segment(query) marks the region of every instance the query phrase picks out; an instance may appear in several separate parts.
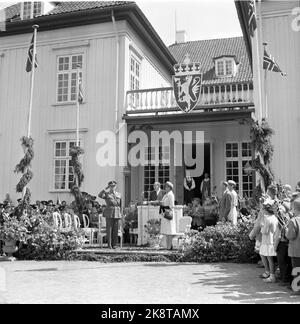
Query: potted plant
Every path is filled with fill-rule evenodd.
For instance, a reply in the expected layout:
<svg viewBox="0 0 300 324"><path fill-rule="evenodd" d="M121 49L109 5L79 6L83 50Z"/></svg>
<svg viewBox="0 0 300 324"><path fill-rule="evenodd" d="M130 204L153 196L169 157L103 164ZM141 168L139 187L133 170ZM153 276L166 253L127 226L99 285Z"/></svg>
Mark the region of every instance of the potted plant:
<svg viewBox="0 0 300 324"><path fill-rule="evenodd" d="M145 231L147 235L147 237L148 245L152 248L160 249L159 248L159 246L161 235L160 233L161 221L160 219L151 219L146 223L145 227Z"/></svg>
<svg viewBox="0 0 300 324"><path fill-rule="evenodd" d="M17 242L21 243L25 243L27 240L29 231L27 227L28 223L26 217L27 216L23 216L19 219L15 216L3 215L3 223L0 227L0 239L4 242L3 251L8 257L12 257L12 254L18 251Z"/></svg>

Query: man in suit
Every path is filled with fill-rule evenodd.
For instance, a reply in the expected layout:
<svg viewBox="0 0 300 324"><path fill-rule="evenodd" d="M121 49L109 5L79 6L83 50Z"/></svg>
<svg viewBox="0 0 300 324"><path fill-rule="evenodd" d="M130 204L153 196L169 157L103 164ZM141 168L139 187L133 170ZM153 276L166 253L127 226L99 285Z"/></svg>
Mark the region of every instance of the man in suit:
<svg viewBox="0 0 300 324"><path fill-rule="evenodd" d="M166 192L165 191L161 189L161 184L159 182L155 182L153 185L154 189L150 194L150 198L151 204L155 205L159 205L159 203L163 198Z"/></svg>
<svg viewBox="0 0 300 324"><path fill-rule="evenodd" d="M116 181L110 181L107 187L100 192L98 196L103 199L104 199L106 203L106 207L104 208L103 215L106 219L106 228L107 234L108 248L113 248L115 250L118 236L118 230L119 220L122 218L121 213L121 194L116 191L116 185L117 185Z"/></svg>
<svg viewBox="0 0 300 324"><path fill-rule="evenodd" d="M223 194L219 204L219 220L222 221L228 221L228 217L231 209L231 201L232 199L231 194L228 188L228 184L225 180L222 184Z"/></svg>

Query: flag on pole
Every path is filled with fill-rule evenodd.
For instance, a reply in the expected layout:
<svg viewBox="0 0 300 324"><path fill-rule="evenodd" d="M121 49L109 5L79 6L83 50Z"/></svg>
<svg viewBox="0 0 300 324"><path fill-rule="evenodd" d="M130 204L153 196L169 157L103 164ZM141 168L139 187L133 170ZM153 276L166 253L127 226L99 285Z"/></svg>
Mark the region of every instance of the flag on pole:
<svg viewBox="0 0 300 324"><path fill-rule="evenodd" d="M256 30L257 26L255 11L254 3L253 0L249 0L251 1L247 1L246 4L248 8L247 9L247 14L248 28L250 36L253 37L254 35L254 31Z"/></svg>
<svg viewBox="0 0 300 324"><path fill-rule="evenodd" d="M34 34L33 34L32 38L28 52L28 56L26 66L26 72L30 72L32 69L33 54L34 42ZM38 55L35 55L35 61L34 59L35 63L34 61L35 68L38 67L37 56Z"/></svg>
<svg viewBox="0 0 300 324"><path fill-rule="evenodd" d="M78 101L81 105L83 101L83 97L82 82L82 78L79 77L78 84Z"/></svg>
<svg viewBox="0 0 300 324"><path fill-rule="evenodd" d="M286 76L286 73L282 72L278 64L275 60L271 55L267 53L266 49L264 50L263 65L263 69L275 72L280 72L282 76Z"/></svg>

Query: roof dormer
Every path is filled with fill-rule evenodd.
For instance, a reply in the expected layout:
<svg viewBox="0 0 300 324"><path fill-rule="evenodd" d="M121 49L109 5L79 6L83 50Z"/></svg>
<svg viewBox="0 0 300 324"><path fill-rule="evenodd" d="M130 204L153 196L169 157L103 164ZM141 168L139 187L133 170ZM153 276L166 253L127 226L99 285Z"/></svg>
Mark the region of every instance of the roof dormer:
<svg viewBox="0 0 300 324"><path fill-rule="evenodd" d="M238 62L236 58L236 56L232 55L222 55L224 56L214 57L216 77L233 77L236 75L238 67Z"/></svg>
<svg viewBox="0 0 300 324"><path fill-rule="evenodd" d="M45 14L49 12L49 11L53 9L55 3L54 2L42 1L28 1L26 2L21 2L20 15L21 20L23 20L32 19Z"/></svg>

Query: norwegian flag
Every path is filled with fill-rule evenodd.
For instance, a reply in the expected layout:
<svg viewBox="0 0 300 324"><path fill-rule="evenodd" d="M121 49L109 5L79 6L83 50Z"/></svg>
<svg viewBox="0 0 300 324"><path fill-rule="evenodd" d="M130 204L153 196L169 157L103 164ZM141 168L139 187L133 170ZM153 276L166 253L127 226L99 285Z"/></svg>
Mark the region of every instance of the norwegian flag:
<svg viewBox="0 0 300 324"><path fill-rule="evenodd" d="M280 72L282 76L286 76L286 73L282 72L278 64L275 60L271 55L267 53L266 49L264 50L263 65L263 69L275 72Z"/></svg>
<svg viewBox="0 0 300 324"><path fill-rule="evenodd" d="M26 66L26 72L30 72L32 69L33 54L34 42L34 36L33 34L32 38L28 52L28 56ZM34 63L36 69L38 67L37 56L36 54L35 56L35 61Z"/></svg>
<svg viewBox="0 0 300 324"><path fill-rule="evenodd" d="M249 33L253 38L254 34L255 29L256 31L257 25L255 11L254 6L254 2L251 0L252 1L247 1L248 11L247 13L248 17L248 27Z"/></svg>

